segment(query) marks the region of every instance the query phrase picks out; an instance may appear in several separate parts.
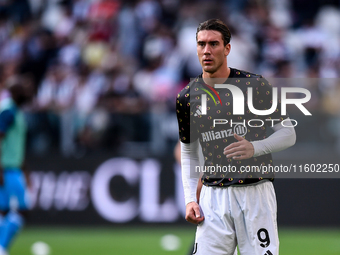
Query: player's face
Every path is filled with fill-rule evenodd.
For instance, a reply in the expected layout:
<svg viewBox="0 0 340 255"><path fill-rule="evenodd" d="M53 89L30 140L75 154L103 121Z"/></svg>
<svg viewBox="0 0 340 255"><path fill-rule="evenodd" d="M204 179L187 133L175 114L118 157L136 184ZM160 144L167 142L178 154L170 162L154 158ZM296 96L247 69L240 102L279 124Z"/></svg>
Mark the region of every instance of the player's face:
<svg viewBox="0 0 340 255"><path fill-rule="evenodd" d="M220 32L213 30L203 30L197 33L197 54L204 73L205 72L213 74L215 73L222 67L227 66L226 57L230 51L230 43L225 46L222 38L222 34Z"/></svg>

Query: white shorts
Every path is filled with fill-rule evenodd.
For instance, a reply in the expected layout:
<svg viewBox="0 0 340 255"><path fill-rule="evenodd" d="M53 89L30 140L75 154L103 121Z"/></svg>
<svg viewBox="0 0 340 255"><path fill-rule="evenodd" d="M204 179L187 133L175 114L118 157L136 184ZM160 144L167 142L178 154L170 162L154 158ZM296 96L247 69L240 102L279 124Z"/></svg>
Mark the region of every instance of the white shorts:
<svg viewBox="0 0 340 255"><path fill-rule="evenodd" d="M254 185L238 186L233 186L225 188L211 187L207 187L203 185L200 196L200 204L205 220L197 226L195 245L193 254L198 255L233 255L237 244L241 255L279 255L279 243L277 227L277 208L275 192L272 182L268 181L262 181Z"/></svg>

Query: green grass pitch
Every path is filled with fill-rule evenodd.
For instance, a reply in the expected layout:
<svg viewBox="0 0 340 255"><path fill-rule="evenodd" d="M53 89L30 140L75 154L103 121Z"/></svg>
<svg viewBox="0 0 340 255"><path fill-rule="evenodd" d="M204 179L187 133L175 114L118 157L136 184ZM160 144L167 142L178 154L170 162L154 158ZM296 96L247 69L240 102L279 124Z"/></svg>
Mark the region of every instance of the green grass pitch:
<svg viewBox="0 0 340 255"><path fill-rule="evenodd" d="M40 241L47 243L51 249L50 255L164 255L186 255L194 237L195 227L134 227L131 226L127 227L85 228L73 227L75 228L65 228L46 227L42 228L28 227L23 230L20 235L15 241L10 252L11 255L28 255L32 254L30 249L33 243ZM280 229L280 255L331 255L340 254L340 229ZM162 249L160 243L161 237L167 234L172 234L178 236L181 241L181 245L179 249L175 251L166 251Z"/></svg>

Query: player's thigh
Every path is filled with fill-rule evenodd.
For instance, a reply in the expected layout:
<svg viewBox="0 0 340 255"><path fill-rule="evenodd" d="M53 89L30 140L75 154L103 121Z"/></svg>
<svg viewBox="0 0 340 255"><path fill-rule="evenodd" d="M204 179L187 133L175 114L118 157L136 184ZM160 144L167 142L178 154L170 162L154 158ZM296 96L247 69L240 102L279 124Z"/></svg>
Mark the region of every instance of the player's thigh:
<svg viewBox="0 0 340 255"><path fill-rule="evenodd" d="M219 196L214 193L213 188L203 186L201 191L200 204L205 220L197 226L196 235L193 254L200 255L212 254L221 255L233 255L235 250L236 244L235 231L233 226L232 221L221 209L220 205L212 203L219 200Z"/></svg>
<svg viewBox="0 0 340 255"><path fill-rule="evenodd" d="M27 187L24 174L20 171L10 171L5 173L6 177L5 178L6 185L5 185L7 193L9 194L10 198L11 199L15 199L17 202L17 209L22 210L27 210L29 207L29 200L28 196Z"/></svg>
<svg viewBox="0 0 340 255"><path fill-rule="evenodd" d="M279 243L277 225L277 209L275 193L271 182L265 182L260 184L249 187L247 187L247 191L243 194L243 204L238 202L242 209L236 218L235 222L238 244L241 255L277 255L279 250ZM240 199L240 194L238 194Z"/></svg>
<svg viewBox="0 0 340 255"><path fill-rule="evenodd" d="M6 190L4 186L0 186L0 211L3 212L7 212L9 209L9 195L6 191Z"/></svg>

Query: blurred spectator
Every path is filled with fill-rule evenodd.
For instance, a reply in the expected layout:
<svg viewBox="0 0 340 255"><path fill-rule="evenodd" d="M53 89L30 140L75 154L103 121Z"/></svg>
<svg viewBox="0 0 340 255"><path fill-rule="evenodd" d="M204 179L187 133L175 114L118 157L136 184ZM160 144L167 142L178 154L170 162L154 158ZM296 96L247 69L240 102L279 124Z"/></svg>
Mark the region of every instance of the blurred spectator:
<svg viewBox="0 0 340 255"><path fill-rule="evenodd" d="M38 91L37 98L37 104L38 110L43 110L50 114L55 115L59 119L60 125L60 142L61 150L65 156L70 156L74 151L74 136L73 138L74 130L72 108L75 96L75 90L78 82L78 78L72 70L57 65L55 66L51 66Z"/></svg>
<svg viewBox="0 0 340 255"><path fill-rule="evenodd" d="M57 148L66 156L76 156L95 148L118 149L127 142L148 143L154 148L162 146L156 138L162 133L171 134L174 95L191 79L201 73L201 67L197 59L195 35L198 23L208 18L220 18L230 25L232 32L232 53L228 57L230 66L262 74L269 78L311 78L312 82L300 82L301 86L310 90L313 96L307 107L313 111L314 122L309 133L301 134L300 141L309 142L308 134L317 142L333 140L340 141L338 131L333 127L340 121L339 109L334 96L338 95L340 84L334 80L323 78L338 78L340 71L340 15L339 2L327 0L328 6L321 2L281 0L258 1L252 0L179 1L159 0L52 0L48 1L2 0L0 6L0 100L9 96L4 85L9 78L21 74L36 88L35 104L26 111L29 125L29 145L36 154ZM280 79L275 81L275 86L294 86L292 80ZM317 125L322 122L334 124Z"/></svg>
<svg viewBox="0 0 340 255"><path fill-rule="evenodd" d="M100 98L100 106L108 110L109 116L109 122L104 134L105 146L115 149L125 141L140 141L145 142L149 140L149 135L150 129L148 117L148 104L144 97L134 89L130 76L125 72L118 74L114 74L111 78L111 83L109 88L105 94Z"/></svg>

